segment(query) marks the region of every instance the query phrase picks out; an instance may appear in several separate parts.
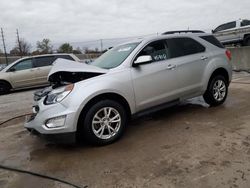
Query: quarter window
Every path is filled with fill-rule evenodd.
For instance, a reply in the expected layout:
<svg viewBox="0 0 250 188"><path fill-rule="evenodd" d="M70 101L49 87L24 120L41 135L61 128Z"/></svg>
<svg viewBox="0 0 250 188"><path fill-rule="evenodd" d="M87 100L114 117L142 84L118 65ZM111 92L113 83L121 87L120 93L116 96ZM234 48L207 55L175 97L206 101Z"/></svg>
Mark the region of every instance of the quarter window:
<svg viewBox="0 0 250 188"><path fill-rule="evenodd" d="M224 47L215 37L211 35L206 35L208 36L203 36L199 37L214 45L220 48L224 48Z"/></svg>
<svg viewBox="0 0 250 188"><path fill-rule="evenodd" d="M153 61L153 62L165 60L169 58L169 55L167 51L165 42L163 41L157 41L153 42L147 45L137 56L137 57L145 55L150 55L152 57Z"/></svg>
<svg viewBox="0 0 250 188"><path fill-rule="evenodd" d="M170 38L172 39L167 39L167 43L170 53L170 58L174 58L189 55L203 52L205 51L205 47L203 46L198 42L190 38Z"/></svg>

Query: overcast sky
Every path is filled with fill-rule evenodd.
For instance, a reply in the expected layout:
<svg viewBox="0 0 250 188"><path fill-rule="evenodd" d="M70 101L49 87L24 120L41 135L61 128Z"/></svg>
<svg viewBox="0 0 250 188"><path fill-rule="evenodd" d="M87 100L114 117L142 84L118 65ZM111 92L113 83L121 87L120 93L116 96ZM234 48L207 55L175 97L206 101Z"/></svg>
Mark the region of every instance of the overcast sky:
<svg viewBox="0 0 250 188"><path fill-rule="evenodd" d="M246 18L250 19L250 0L208 0L204 1L198 0L1 0L0 5L0 25L4 30L6 41L8 48L12 48L16 40L15 32L18 27L20 36L28 41L34 48L36 45L36 41L48 38L55 44L66 42L80 42L104 38L109 38L137 36L155 33L159 33L170 30L183 29L200 29L209 31L218 25L222 23L235 20L241 18ZM2 50L2 42L0 46Z"/></svg>

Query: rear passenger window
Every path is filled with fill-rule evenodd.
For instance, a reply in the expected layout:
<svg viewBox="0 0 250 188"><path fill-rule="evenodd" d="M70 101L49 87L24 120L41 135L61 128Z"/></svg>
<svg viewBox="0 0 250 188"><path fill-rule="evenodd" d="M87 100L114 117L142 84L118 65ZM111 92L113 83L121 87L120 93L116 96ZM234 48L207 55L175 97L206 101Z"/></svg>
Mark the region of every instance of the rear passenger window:
<svg viewBox="0 0 250 188"><path fill-rule="evenodd" d="M224 48L224 47L214 36L210 35L206 36L203 36L199 37L214 45L220 48Z"/></svg>
<svg viewBox="0 0 250 188"><path fill-rule="evenodd" d="M56 59L61 58L69 60L74 60L71 56L67 55L60 55L56 56Z"/></svg>
<svg viewBox="0 0 250 188"><path fill-rule="evenodd" d="M198 42L190 38L170 38L172 39L167 39L167 43L170 53L170 58L174 58L189 55L203 52L205 51L205 47L203 46Z"/></svg>
<svg viewBox="0 0 250 188"><path fill-rule="evenodd" d="M164 41L157 41L153 42L149 44L139 53L137 57L145 55L150 55L155 63L155 61L160 61L165 60L169 58L169 54L168 54L166 49L166 45Z"/></svg>
<svg viewBox="0 0 250 188"><path fill-rule="evenodd" d="M34 67L40 67L53 65L51 64L54 62L55 58L54 56L47 56L45 57L36 57L35 60Z"/></svg>

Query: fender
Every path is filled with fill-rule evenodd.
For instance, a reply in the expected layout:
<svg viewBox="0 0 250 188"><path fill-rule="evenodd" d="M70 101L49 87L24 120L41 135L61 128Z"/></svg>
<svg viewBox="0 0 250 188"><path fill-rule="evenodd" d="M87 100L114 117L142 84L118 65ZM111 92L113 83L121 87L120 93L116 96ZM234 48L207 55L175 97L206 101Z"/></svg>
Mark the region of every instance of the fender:
<svg viewBox="0 0 250 188"><path fill-rule="evenodd" d="M207 88L209 81L212 75L217 69L222 68L228 73L229 82L231 82L232 76L232 67L230 63L223 57L219 57L221 56L214 58L210 61L206 67L205 71L204 72L204 76L202 82L203 84L202 91L205 92ZM230 66L227 65L230 64Z"/></svg>

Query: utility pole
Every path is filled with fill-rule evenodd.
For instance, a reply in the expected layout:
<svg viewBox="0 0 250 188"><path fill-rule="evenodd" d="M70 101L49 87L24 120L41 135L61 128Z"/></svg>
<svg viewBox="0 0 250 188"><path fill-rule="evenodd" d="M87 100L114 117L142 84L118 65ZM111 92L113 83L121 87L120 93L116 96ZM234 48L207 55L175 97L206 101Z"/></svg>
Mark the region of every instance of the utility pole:
<svg viewBox="0 0 250 188"><path fill-rule="evenodd" d="M2 39L4 50L6 62L7 66L8 65L8 61L6 49L4 37L3 30L1 27L1 33Z"/></svg>
<svg viewBox="0 0 250 188"><path fill-rule="evenodd" d="M19 47L21 58L22 56L23 55L20 41L18 29L16 29L17 39L17 40Z"/></svg>
<svg viewBox="0 0 250 188"><path fill-rule="evenodd" d="M101 52L103 52L103 42L101 38L100 40L101 48Z"/></svg>

